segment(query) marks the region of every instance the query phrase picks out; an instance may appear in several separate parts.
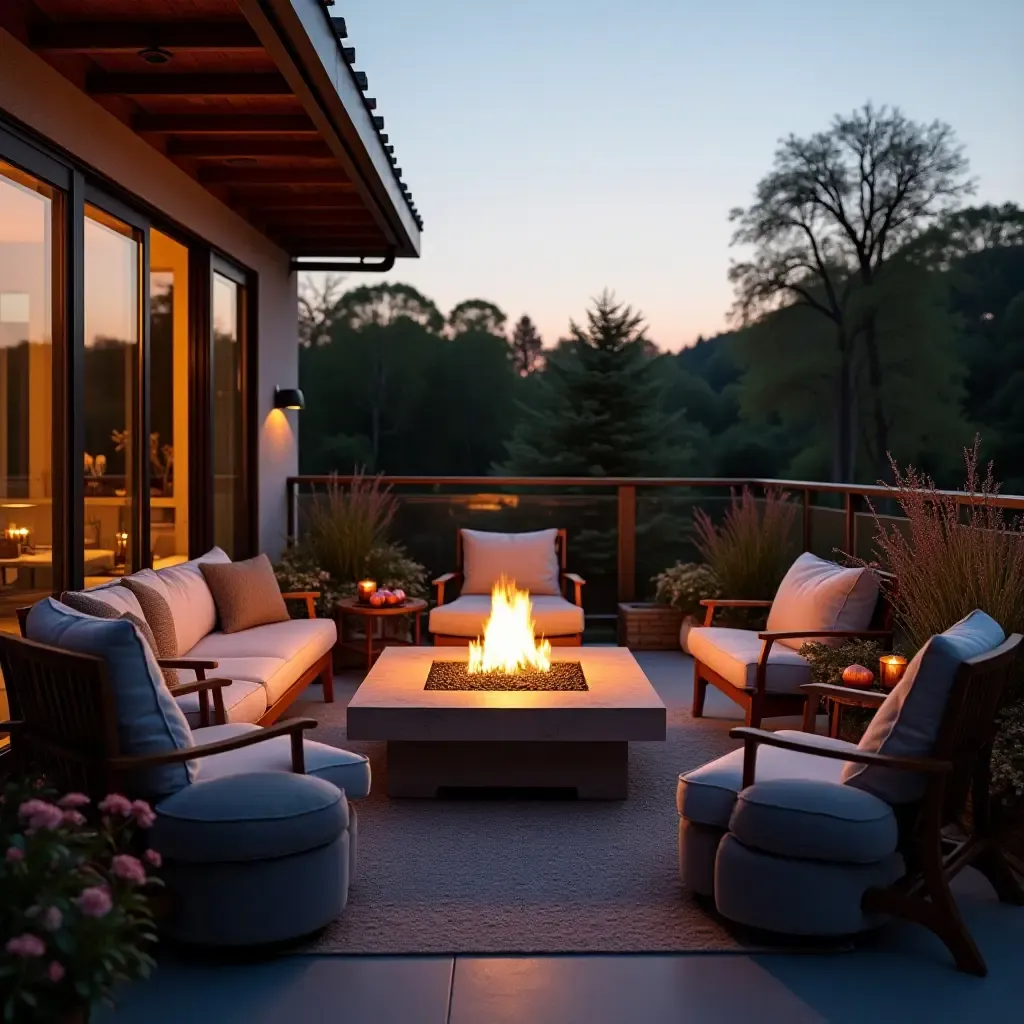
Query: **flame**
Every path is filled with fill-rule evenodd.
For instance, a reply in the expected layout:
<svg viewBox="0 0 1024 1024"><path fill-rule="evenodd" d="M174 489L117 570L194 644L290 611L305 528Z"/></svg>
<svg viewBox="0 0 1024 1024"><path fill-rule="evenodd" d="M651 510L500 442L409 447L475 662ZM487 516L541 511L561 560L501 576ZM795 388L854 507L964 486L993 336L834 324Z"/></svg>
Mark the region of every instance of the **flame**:
<svg viewBox="0 0 1024 1024"><path fill-rule="evenodd" d="M470 674L495 671L513 673L529 667L542 671L550 671L551 643L545 639L536 640L529 592L517 590L514 581L502 577L493 588L491 598L491 613L484 627L483 639L470 642L468 668Z"/></svg>

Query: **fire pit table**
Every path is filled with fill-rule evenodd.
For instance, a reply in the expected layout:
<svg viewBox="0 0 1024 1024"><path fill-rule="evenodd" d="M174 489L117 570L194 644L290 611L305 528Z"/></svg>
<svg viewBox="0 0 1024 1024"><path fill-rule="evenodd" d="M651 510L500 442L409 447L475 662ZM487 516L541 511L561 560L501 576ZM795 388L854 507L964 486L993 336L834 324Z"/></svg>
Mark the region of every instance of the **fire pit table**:
<svg viewBox="0 0 1024 1024"><path fill-rule="evenodd" d="M494 673L468 677L462 668L468 658L465 648L386 648L348 705L348 739L387 740L387 790L392 797L436 797L439 790L469 788L572 788L580 799L625 799L628 787L628 742L666 739L666 708L628 649L613 647L554 648L551 653L553 677L510 678L509 689L498 689ZM442 663L460 663L449 670ZM525 689L534 684L546 689Z"/></svg>

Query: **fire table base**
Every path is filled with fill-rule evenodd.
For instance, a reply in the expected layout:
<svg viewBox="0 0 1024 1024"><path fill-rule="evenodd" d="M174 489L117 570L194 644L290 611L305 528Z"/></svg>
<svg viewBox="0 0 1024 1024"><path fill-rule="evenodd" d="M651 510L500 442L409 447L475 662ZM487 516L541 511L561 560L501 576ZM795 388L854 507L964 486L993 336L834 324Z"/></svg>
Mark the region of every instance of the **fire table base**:
<svg viewBox="0 0 1024 1024"><path fill-rule="evenodd" d="M387 790L389 796L399 798L435 798L440 789L495 788L530 788L575 789L578 799L626 799L628 789L628 743L613 741L392 741L387 742Z"/></svg>

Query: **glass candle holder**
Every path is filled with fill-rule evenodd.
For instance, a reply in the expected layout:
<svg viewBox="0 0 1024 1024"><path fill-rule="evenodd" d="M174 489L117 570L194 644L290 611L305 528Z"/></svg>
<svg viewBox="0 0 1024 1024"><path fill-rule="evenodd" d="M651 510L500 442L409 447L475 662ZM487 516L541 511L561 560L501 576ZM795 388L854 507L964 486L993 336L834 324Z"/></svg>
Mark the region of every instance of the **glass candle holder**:
<svg viewBox="0 0 1024 1024"><path fill-rule="evenodd" d="M377 590L377 585L374 580L369 579L358 581L357 590L358 599L363 602L368 602L370 597Z"/></svg>
<svg viewBox="0 0 1024 1024"><path fill-rule="evenodd" d="M879 683L887 689L892 689L900 682L906 669L907 659L899 655L891 654L881 656L879 663Z"/></svg>

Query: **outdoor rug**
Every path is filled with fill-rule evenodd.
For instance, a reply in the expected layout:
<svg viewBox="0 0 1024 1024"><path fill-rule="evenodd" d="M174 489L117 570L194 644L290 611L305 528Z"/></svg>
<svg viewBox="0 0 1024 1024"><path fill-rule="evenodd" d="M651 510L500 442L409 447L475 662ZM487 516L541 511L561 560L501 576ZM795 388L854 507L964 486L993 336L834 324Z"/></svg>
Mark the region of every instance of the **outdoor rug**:
<svg viewBox="0 0 1024 1024"><path fill-rule="evenodd" d="M345 711L359 678L348 673L336 679L336 703L327 706L317 698L296 702L289 714L316 718L320 724L310 737L370 755L373 775L372 795L359 803L359 867L344 913L302 951L321 954L596 953L751 950L753 942L730 930L681 888L677 865L676 783L679 773L697 767L738 745L727 736L740 711L709 687L706 719L692 720L688 712L693 672L688 658L669 652L639 653L638 660L669 709L667 741L630 744L629 798L623 801L473 799L392 800L387 797L385 743L346 741Z"/></svg>

